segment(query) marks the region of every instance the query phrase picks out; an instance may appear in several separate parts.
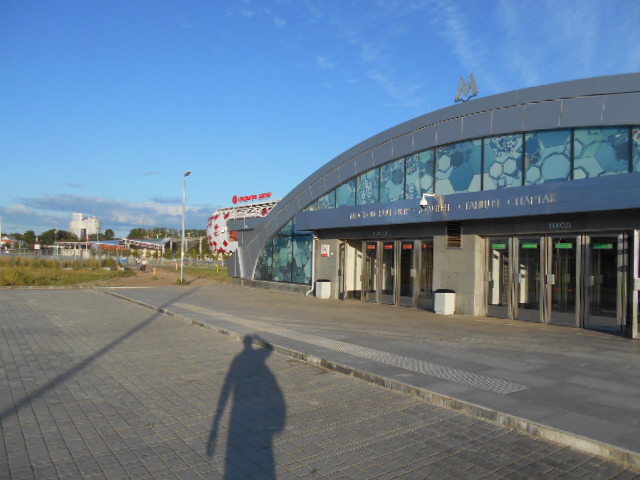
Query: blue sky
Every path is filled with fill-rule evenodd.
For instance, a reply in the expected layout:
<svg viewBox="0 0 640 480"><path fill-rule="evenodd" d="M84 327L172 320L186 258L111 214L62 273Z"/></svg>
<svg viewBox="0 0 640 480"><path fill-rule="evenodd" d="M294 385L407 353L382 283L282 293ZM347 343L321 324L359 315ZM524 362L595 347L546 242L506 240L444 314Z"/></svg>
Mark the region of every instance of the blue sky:
<svg viewBox="0 0 640 480"><path fill-rule="evenodd" d="M53 228L68 229L72 211L97 216L120 236L137 227L181 227L183 172L193 171L187 180L188 228L206 228L207 218L218 208L231 205L232 196L270 192L281 199L300 182L340 153L387 128L453 103L460 77L474 72L481 96L542 84L587 77L640 71L640 1L631 0L192 0L3 0L0 4L0 208L3 232L45 231Z"/></svg>

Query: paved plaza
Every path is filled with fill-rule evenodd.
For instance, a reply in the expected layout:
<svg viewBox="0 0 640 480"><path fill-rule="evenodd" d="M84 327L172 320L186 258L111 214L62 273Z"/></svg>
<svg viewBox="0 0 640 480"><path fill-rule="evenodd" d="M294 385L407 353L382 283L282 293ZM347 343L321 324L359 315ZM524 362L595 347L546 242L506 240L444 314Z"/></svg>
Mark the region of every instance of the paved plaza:
<svg viewBox="0 0 640 480"><path fill-rule="evenodd" d="M518 377L473 371L469 364L446 365L445 348L472 348L470 341L482 324L455 335L467 337L459 346L441 344L441 350L419 355L418 346L431 350L413 317L422 312L378 306L344 304L278 293L222 286L112 290L108 292L89 290L0 290L0 479L331 479L579 479L640 479L640 470L592 454L434 405L416 396L414 376L432 379L432 392L458 392L462 401L471 389L480 398L507 398L536 390L531 372ZM631 340L597 336L578 330L580 341L619 345L622 352L637 347ZM333 370L308 364L326 362L333 358ZM406 380L406 394L397 393L400 378ZM370 371L370 382L352 378ZM386 375L388 387L375 385ZM454 326L465 319L449 319ZM277 350L258 348L265 343ZM146 307L113 295L144 303ZM324 323L309 321L325 316ZM542 356L545 350L534 341ZM619 351L617 361L625 361Z"/></svg>

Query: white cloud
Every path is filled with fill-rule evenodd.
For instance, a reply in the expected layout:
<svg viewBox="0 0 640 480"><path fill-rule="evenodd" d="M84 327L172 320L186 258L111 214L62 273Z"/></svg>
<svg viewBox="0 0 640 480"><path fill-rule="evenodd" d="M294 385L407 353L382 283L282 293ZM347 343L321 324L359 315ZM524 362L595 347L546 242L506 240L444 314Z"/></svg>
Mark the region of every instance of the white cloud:
<svg viewBox="0 0 640 480"><path fill-rule="evenodd" d="M34 214L35 212L34 210L30 208L23 204L17 203L19 204L14 204L6 210L6 213L10 215L15 215Z"/></svg>
<svg viewBox="0 0 640 480"><path fill-rule="evenodd" d="M43 197L24 198L11 207L0 211L6 223L13 226L12 231L21 232L32 229L38 232L54 228L66 229L71 218L71 213L78 212L99 217L102 221L103 227L126 233L133 228L146 228L157 227L180 228L182 218L182 206L180 201L172 204L159 201L139 202L130 202L119 200L71 195L55 195ZM187 222L190 228L206 229L208 217L216 210L213 206L202 205L200 206L189 206L187 214Z"/></svg>
<svg viewBox="0 0 640 480"><path fill-rule="evenodd" d="M323 56L317 55L316 57L316 61L319 67L323 69L331 69L335 68L335 64Z"/></svg>

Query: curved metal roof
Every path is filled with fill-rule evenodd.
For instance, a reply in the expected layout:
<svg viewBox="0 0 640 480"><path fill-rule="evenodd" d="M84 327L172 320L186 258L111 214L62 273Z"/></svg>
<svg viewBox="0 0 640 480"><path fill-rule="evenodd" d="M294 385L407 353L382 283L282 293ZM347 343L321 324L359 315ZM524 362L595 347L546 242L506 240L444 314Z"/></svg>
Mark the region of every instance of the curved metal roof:
<svg viewBox="0 0 640 480"><path fill-rule="evenodd" d="M334 158L304 180L281 200L254 232L246 236L240 261L243 276L252 271L256 260L265 243L302 209L342 183L372 168L398 158L437 146L474 138L526 131L593 126L620 125L640 125L640 73L636 73L576 80L528 88L476 99L441 109L410 120L382 132L358 144Z"/></svg>

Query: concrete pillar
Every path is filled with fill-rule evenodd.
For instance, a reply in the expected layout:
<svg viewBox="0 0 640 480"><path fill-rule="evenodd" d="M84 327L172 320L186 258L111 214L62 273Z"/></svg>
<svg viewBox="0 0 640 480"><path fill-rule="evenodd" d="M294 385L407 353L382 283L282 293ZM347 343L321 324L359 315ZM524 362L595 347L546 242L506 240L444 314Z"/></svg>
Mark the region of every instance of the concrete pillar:
<svg viewBox="0 0 640 480"><path fill-rule="evenodd" d="M339 250L340 240L330 239L332 240L314 240L317 242L315 248L316 253L315 274L314 280L322 279L331 281L331 298L338 299L338 290Z"/></svg>
<svg viewBox="0 0 640 480"><path fill-rule="evenodd" d="M455 313L478 316L485 314L484 287L484 276L485 242L481 237L474 235L462 235L462 247L446 248L446 236L434 236L434 276L433 280L434 290L441 289L450 289L456 291L456 304Z"/></svg>

